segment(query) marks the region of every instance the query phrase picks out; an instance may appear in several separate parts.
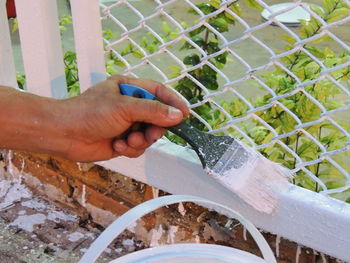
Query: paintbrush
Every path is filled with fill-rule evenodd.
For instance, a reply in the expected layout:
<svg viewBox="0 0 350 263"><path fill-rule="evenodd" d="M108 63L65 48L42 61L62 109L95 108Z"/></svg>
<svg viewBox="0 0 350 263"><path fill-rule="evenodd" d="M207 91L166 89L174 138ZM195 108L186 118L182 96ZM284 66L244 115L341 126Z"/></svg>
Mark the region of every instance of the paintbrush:
<svg viewBox="0 0 350 263"><path fill-rule="evenodd" d="M184 121L179 124L171 127L167 127L168 130L185 140L193 149L197 154L205 171L213 177L220 183L236 194L247 203L262 212L268 213L272 213L278 205L278 199L279 193L288 187L288 178L290 175L288 170L280 165L269 160L261 154L233 137L227 136L220 136L207 133L201 131ZM160 100L149 92L141 88L126 84L119 84L120 92L124 95L146 99Z"/></svg>

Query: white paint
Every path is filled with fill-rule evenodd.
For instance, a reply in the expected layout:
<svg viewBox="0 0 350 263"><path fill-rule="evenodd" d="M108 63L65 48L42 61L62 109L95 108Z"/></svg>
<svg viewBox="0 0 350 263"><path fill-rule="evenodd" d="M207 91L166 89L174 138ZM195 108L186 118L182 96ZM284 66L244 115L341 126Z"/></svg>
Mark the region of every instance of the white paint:
<svg viewBox="0 0 350 263"><path fill-rule="evenodd" d="M12 182L8 180L0 180L0 198L4 197L6 195L12 184Z"/></svg>
<svg viewBox="0 0 350 263"><path fill-rule="evenodd" d="M281 240L281 238L278 234L276 237L276 245L275 243L276 249L276 257L279 257L279 247Z"/></svg>
<svg viewBox="0 0 350 263"><path fill-rule="evenodd" d="M25 201L21 202L21 205L26 207L34 209L38 211L43 211L47 209L47 205L43 203L44 202L38 200L37 198L35 198Z"/></svg>
<svg viewBox="0 0 350 263"><path fill-rule="evenodd" d="M182 202L180 202L178 206L178 212L183 216L185 216L186 212L186 211Z"/></svg>
<svg viewBox="0 0 350 263"><path fill-rule="evenodd" d="M34 230L34 226L39 224L43 224L46 220L46 216L44 214L38 213L37 214L29 215L21 215L16 218L10 225L12 226L16 226L28 232L32 232Z"/></svg>
<svg viewBox="0 0 350 263"><path fill-rule="evenodd" d="M74 242L75 242L85 237L86 236L82 233L77 231L78 232L74 232L68 235L67 238L69 241Z"/></svg>
<svg viewBox="0 0 350 263"><path fill-rule="evenodd" d="M200 243L200 239L198 235L196 235L195 238L195 243Z"/></svg>
<svg viewBox="0 0 350 263"><path fill-rule="evenodd" d="M151 229L149 234L150 236L150 245L148 246L153 247L159 246L159 241L161 238L163 234L163 230L162 225L159 225L158 229Z"/></svg>
<svg viewBox="0 0 350 263"><path fill-rule="evenodd" d="M298 244L297 248L296 253L295 263L299 263L300 256L301 252L301 248Z"/></svg>
<svg viewBox="0 0 350 263"><path fill-rule="evenodd" d="M288 187L288 170L276 163L272 162L253 149L236 140L234 144L244 149L245 157L249 159L239 168L232 167L232 168L223 172L216 172L216 166L212 170L207 169L206 171L228 189L238 195L243 200L259 211L267 213L272 213L278 205L278 199L280 191L285 191ZM234 158L236 154L242 154L242 151L226 152L231 155L227 156L223 155L222 160L228 165L235 160ZM220 159L217 163L221 163Z"/></svg>
<svg viewBox="0 0 350 263"><path fill-rule="evenodd" d="M290 184L285 192L276 193L280 204L272 214L261 213L244 202L238 196L227 189L205 173L195 152L191 150L165 141L159 140L139 158L131 159L124 157L116 158L106 162L99 162L98 164L142 182L159 188L173 194L188 194L205 198L228 206L234 209L244 216L258 227L303 245L323 252L346 261L350 261L350 254L348 250L350 243L350 205L346 203L301 188Z"/></svg>
<svg viewBox="0 0 350 263"><path fill-rule="evenodd" d="M119 254L120 253L123 251L123 248L117 248L116 247L115 252Z"/></svg>
<svg viewBox="0 0 350 263"><path fill-rule="evenodd" d="M104 210L102 209L92 205L89 203L86 204L86 209L90 214L95 222L105 227L107 226L114 221L114 220L118 217L111 212L106 210Z"/></svg>
<svg viewBox="0 0 350 263"><path fill-rule="evenodd" d="M155 198L159 197L159 189L154 187L152 187L152 192L153 198Z"/></svg>
<svg viewBox="0 0 350 263"><path fill-rule="evenodd" d="M246 242L247 240L247 230L243 225L243 238Z"/></svg>
<svg viewBox="0 0 350 263"><path fill-rule="evenodd" d="M70 0L73 22L75 48L77 55L77 60L79 71L80 91L84 91L91 86L105 79L106 77L103 45L102 30L100 19L99 0L90 0L88 5L85 0Z"/></svg>
<svg viewBox="0 0 350 263"><path fill-rule="evenodd" d="M1 63L0 64L0 85L12 87L17 89L16 73L14 61L13 56L12 44L11 43L10 34L7 15L5 6L6 2L2 0L0 3L0 59Z"/></svg>
<svg viewBox="0 0 350 263"><path fill-rule="evenodd" d="M81 205L84 207L86 207L86 186L84 183L82 187L81 200Z"/></svg>
<svg viewBox="0 0 350 263"><path fill-rule="evenodd" d="M175 236L177 232L179 227L177 226L170 226L168 232L167 243L170 244L174 244L175 242Z"/></svg>
<svg viewBox="0 0 350 263"><path fill-rule="evenodd" d="M8 188L4 199L0 204L0 210L5 208L11 205L15 202L19 201L23 198L31 198L32 194L31 193L25 186L20 184L16 181L11 181L11 184L5 183L1 186L9 186L9 188ZM1 192L5 192L5 189L4 191Z"/></svg>
<svg viewBox="0 0 350 263"><path fill-rule="evenodd" d="M132 239L126 239L122 241L122 245L125 246L134 246L134 240Z"/></svg>
<svg viewBox="0 0 350 263"><path fill-rule="evenodd" d="M137 226L137 222L134 222L130 224L127 228L127 230L133 233L135 233L135 230Z"/></svg>
<svg viewBox="0 0 350 263"><path fill-rule="evenodd" d="M17 15L22 52L26 78L27 90L36 94L49 97L64 98L67 96L65 75L64 71L63 56L58 21L58 14L56 1L38 0L15 0Z"/></svg>
<svg viewBox="0 0 350 263"><path fill-rule="evenodd" d="M71 221L73 222L78 220L77 216L71 215L62 211L49 211L48 214L47 218L55 222L64 221Z"/></svg>

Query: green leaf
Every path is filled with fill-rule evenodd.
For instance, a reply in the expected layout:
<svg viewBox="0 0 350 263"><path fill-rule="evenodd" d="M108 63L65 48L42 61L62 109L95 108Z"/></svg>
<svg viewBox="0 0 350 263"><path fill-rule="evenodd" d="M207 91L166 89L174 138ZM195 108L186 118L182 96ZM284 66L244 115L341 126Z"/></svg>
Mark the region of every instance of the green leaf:
<svg viewBox="0 0 350 263"><path fill-rule="evenodd" d="M163 21L162 25L162 29L165 34L169 35L172 31L169 25L166 21Z"/></svg>
<svg viewBox="0 0 350 263"><path fill-rule="evenodd" d="M198 55L196 54L192 54L187 56L183 59L184 64L189 65L193 65L191 66L197 65L200 61L200 59Z"/></svg>
<svg viewBox="0 0 350 263"><path fill-rule="evenodd" d="M280 37L287 42L293 45L294 45L294 44L296 41L293 37L287 34L281 34Z"/></svg>
<svg viewBox="0 0 350 263"><path fill-rule="evenodd" d="M206 15L211 13L215 11L215 8L208 3L203 3L195 5ZM195 12L191 12L192 14L195 13L197 14L197 12L193 11Z"/></svg>
<svg viewBox="0 0 350 263"><path fill-rule="evenodd" d="M261 10L264 8L255 0L244 0L245 4L249 7L257 10Z"/></svg>
<svg viewBox="0 0 350 263"><path fill-rule="evenodd" d="M201 77L200 75L199 81L207 88L211 90L217 90L218 88L218 84L216 79L216 75L215 77L211 76L202 75Z"/></svg>
<svg viewBox="0 0 350 263"><path fill-rule="evenodd" d="M213 27L219 32L221 33L222 32L227 32L228 30L228 24L226 20L224 18L220 17L218 18L213 18L209 20L209 24Z"/></svg>
<svg viewBox="0 0 350 263"><path fill-rule="evenodd" d="M326 13L329 14L334 7L336 3L335 4L335 0L323 0L323 7Z"/></svg>
<svg viewBox="0 0 350 263"><path fill-rule="evenodd" d="M108 29L109 30L104 30L103 33L103 37L107 40L109 40L113 38L117 37L117 36L113 31Z"/></svg>
<svg viewBox="0 0 350 263"><path fill-rule="evenodd" d="M313 4L310 4L309 6L311 10L315 12L317 14L322 18L324 17L324 10L318 6Z"/></svg>
<svg viewBox="0 0 350 263"><path fill-rule="evenodd" d="M136 58L143 58L144 56L144 55L140 50L136 49L134 51L133 49L132 55Z"/></svg>
<svg viewBox="0 0 350 263"><path fill-rule="evenodd" d="M221 4L221 0L209 0L209 4L213 7L217 9L219 9Z"/></svg>
<svg viewBox="0 0 350 263"><path fill-rule="evenodd" d="M329 23L335 22L349 15L349 9L344 7L342 7L335 10L327 17L326 22Z"/></svg>
<svg viewBox="0 0 350 263"><path fill-rule="evenodd" d="M241 17L242 15L242 11L240 5L238 1L236 1L232 3L229 7L234 13Z"/></svg>
<svg viewBox="0 0 350 263"><path fill-rule="evenodd" d="M305 45L305 49L307 50L315 56L319 58L324 58L324 51L319 48L313 46L307 45Z"/></svg>
<svg viewBox="0 0 350 263"><path fill-rule="evenodd" d="M227 60L228 53L227 51L215 57L214 59L218 62L223 63L221 64L226 64Z"/></svg>

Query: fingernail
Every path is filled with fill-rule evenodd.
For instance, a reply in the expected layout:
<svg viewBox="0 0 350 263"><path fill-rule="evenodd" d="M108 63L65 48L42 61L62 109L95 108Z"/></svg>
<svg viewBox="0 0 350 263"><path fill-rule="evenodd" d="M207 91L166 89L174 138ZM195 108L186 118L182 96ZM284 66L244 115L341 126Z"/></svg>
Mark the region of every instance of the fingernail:
<svg viewBox="0 0 350 263"><path fill-rule="evenodd" d="M120 141L116 141L118 142L115 142L114 146L114 150L117 152L123 152L127 147L124 142Z"/></svg>
<svg viewBox="0 0 350 263"><path fill-rule="evenodd" d="M183 118L183 114L182 113L179 109L169 106L168 111L168 118L171 119L181 119Z"/></svg>

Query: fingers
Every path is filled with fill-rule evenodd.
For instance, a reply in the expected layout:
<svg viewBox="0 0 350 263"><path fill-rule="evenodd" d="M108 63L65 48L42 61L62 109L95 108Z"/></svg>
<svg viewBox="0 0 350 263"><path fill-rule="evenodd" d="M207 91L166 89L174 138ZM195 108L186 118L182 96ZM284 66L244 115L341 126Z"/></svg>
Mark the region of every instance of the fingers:
<svg viewBox="0 0 350 263"><path fill-rule="evenodd" d="M154 126L150 126L146 128L144 133L140 131L131 132L126 139L116 139L113 143L113 148L115 152L119 155L123 155L129 157L137 157L144 153L145 150L156 141L161 137L162 137L165 131L164 129L159 127Z"/></svg>
<svg viewBox="0 0 350 263"><path fill-rule="evenodd" d="M176 108L157 101L147 100L136 98L131 97L127 97L123 99L123 104L121 104L120 113L123 119L131 123L139 122L143 122L151 124L162 127L167 127L176 125L181 122L184 117L182 111Z"/></svg>
<svg viewBox="0 0 350 263"><path fill-rule="evenodd" d="M142 79L132 78L124 76L115 75L109 78L118 82L118 84L123 83L127 84L134 85L147 90L152 93L160 99L164 103L179 109L183 112L183 116L186 117L189 115L189 110L184 100L172 90L166 87L158 82L146 79Z"/></svg>

